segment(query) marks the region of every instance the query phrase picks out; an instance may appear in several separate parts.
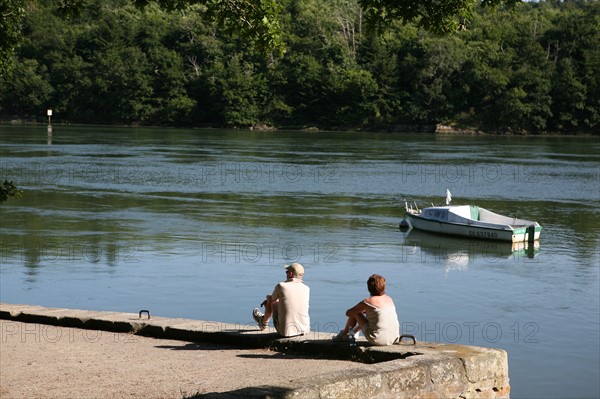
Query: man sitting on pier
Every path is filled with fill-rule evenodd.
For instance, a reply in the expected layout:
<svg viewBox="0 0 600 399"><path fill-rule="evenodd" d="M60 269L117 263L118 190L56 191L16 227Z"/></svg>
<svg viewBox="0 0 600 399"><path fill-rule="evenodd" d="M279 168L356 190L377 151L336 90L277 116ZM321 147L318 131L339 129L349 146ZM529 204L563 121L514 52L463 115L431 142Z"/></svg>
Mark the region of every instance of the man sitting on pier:
<svg viewBox="0 0 600 399"><path fill-rule="evenodd" d="M310 288L303 283L304 269L300 263L294 263L290 265L285 265L286 277L286 281L278 283L275 287L272 294L266 296L266 300L260 305L265 307L265 313L263 314L258 307L253 310L253 317L261 330L266 329L270 316L273 315L273 323L276 330L279 334L285 337L289 337L306 334L310 331L309 304Z"/></svg>

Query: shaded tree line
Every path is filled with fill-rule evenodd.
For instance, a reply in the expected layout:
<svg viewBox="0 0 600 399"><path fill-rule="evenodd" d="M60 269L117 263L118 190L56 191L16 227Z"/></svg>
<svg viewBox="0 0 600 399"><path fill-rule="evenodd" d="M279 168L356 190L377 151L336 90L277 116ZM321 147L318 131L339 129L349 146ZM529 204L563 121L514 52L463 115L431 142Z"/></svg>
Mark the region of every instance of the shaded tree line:
<svg viewBox="0 0 600 399"><path fill-rule="evenodd" d="M287 50L283 57L268 57L241 39L222 34L214 22L203 19L199 4L169 13L151 4L140 10L126 0L95 0L75 17L64 20L46 2L29 0L23 28L24 39L16 51L14 69L0 78L0 115L44 120L46 108L54 109L54 122L152 125L249 127L257 125L297 128L388 130L402 125L419 126L442 124L494 132L531 133L547 132L570 133L597 133L600 119L600 2L591 0L527 2L510 11L475 8L473 16L458 33L441 36L421 30L416 24L394 21L376 30L366 30L364 11L356 0L283 0L280 22Z"/></svg>

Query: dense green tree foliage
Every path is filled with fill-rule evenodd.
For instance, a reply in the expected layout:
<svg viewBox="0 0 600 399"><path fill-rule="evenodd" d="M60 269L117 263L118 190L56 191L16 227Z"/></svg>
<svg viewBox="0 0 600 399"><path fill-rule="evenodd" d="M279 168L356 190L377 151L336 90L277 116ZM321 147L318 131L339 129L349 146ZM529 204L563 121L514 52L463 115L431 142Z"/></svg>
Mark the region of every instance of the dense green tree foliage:
<svg viewBox="0 0 600 399"><path fill-rule="evenodd" d="M0 186L0 205L5 202L10 198L8 197L19 197L22 195L22 191L17 188L11 180L10 182L4 179L4 181Z"/></svg>
<svg viewBox="0 0 600 399"><path fill-rule="evenodd" d="M56 14L52 3L29 1L20 45L11 74L0 78L0 115L25 118L44 118L46 108L54 109L53 121L188 126L227 126L248 127L260 124L289 127L316 127L330 129L395 129L404 125L450 124L498 132L597 132L600 120L600 2L587 0L527 2L509 11L475 7L468 18L452 20L467 27L451 35L436 35L420 28L428 23L419 18L413 23L390 17L376 31L365 29L366 3L358 0L287 0L281 3L280 22L287 51L281 58L267 56L256 44L237 36L225 35L213 18L206 18L206 2L174 1L177 11L170 12L152 2L137 1L146 5L140 9L127 0L86 0L81 12L66 19ZM202 3L179 9L178 4Z"/></svg>
<svg viewBox="0 0 600 399"><path fill-rule="evenodd" d="M0 76L6 73L9 67L13 52L18 43L21 36L21 23L22 19L25 15L24 0L0 0Z"/></svg>
<svg viewBox="0 0 600 399"><path fill-rule="evenodd" d="M386 24L390 21L399 20L406 22L415 22L418 26L435 33L443 33L454 32L463 28L472 19L474 7L478 4L484 7L494 8L504 6L513 6L522 0L484 0L480 1L470 0L386 0L358 0L365 12L367 20L375 25Z"/></svg>
<svg viewBox="0 0 600 399"><path fill-rule="evenodd" d="M281 56L285 50L284 45L281 39L282 33L279 17L281 6L277 0L128 0L125 4L133 4L138 8L143 9L150 5L157 5L167 11L186 10L195 5L201 5L201 7L195 7L195 11L205 16L210 20L217 23L219 28L223 31L243 38L261 52L268 52ZM0 0L0 77L11 69L14 48L19 45L22 37L22 21L26 14L26 9L36 8L37 0ZM93 0L44 0L46 11L67 18L77 17L91 8L97 7L97 2Z"/></svg>
<svg viewBox="0 0 600 399"><path fill-rule="evenodd" d="M202 5L194 9L217 24L222 31L241 37L263 53L270 52L276 56L281 56L286 49L282 40L283 30L280 22L281 2L277 0L129 0L137 7L143 9L149 5L157 5L167 11L186 10L191 6ZM360 5L366 10L366 14L374 27L387 24L391 21L400 19L406 22L416 21L420 26L431 32L451 32L463 27L465 22L471 18L474 5L479 4L492 8L520 3L520 0L361 0ZM21 36L21 21L25 14L25 5L32 2L27 0L0 0L0 77L10 68L14 48L19 44ZM49 10L65 17L78 16L96 0L45 0L50 3Z"/></svg>

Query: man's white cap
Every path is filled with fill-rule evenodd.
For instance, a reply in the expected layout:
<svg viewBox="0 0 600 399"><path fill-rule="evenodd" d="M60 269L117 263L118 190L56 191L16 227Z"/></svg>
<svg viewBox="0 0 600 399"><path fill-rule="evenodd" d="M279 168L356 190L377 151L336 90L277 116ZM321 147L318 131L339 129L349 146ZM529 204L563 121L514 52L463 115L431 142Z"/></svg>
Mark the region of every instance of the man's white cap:
<svg viewBox="0 0 600 399"><path fill-rule="evenodd" d="M304 275L304 267L299 263L293 263L289 265L285 265L284 268L289 271L292 271L295 276L300 276Z"/></svg>

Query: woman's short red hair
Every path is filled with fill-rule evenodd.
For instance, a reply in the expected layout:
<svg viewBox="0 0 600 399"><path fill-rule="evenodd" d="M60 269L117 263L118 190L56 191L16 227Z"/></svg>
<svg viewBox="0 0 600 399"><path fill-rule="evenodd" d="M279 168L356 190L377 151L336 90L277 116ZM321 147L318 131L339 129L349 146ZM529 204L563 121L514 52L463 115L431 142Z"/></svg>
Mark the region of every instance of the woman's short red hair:
<svg viewBox="0 0 600 399"><path fill-rule="evenodd" d="M368 290L372 296L379 296L385 294L386 282L384 277L378 274L374 274L369 277L367 284Z"/></svg>

